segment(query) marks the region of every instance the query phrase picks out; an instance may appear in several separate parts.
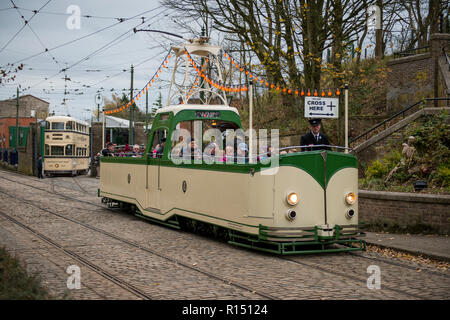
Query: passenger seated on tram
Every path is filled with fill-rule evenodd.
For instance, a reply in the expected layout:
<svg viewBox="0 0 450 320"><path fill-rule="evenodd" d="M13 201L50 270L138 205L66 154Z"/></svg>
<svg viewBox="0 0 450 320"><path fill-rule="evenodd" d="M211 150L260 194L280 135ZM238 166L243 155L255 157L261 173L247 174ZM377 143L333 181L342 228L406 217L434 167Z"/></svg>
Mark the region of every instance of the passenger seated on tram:
<svg viewBox="0 0 450 320"><path fill-rule="evenodd" d="M140 153L140 149L139 145L135 144L133 147L133 153L132 157L142 157L142 154Z"/></svg>
<svg viewBox="0 0 450 320"><path fill-rule="evenodd" d="M243 142L240 142L237 148L237 155L236 162L239 163L247 163L249 162L248 153L248 149L247 145Z"/></svg>
<svg viewBox="0 0 450 320"><path fill-rule="evenodd" d="M211 163L212 162L217 161L216 154L219 149L218 145L214 142L210 142L205 148L205 150L203 156L204 159Z"/></svg>
<svg viewBox="0 0 450 320"><path fill-rule="evenodd" d="M118 157L124 157L125 155L125 154L122 147L118 147L116 151Z"/></svg>
<svg viewBox="0 0 450 320"><path fill-rule="evenodd" d="M202 153L195 141L194 138L191 137L189 141L188 145L182 148L181 152L182 157L187 158L187 159L191 158L191 160L198 160L202 159Z"/></svg>
<svg viewBox="0 0 450 320"><path fill-rule="evenodd" d="M225 149L225 154L222 161L225 162L234 162L234 149L232 145L227 145Z"/></svg>
<svg viewBox="0 0 450 320"><path fill-rule="evenodd" d="M166 140L166 138L162 138L161 141L161 143L155 148L156 152L155 154L157 158L161 158L163 154L165 144Z"/></svg>
<svg viewBox="0 0 450 320"><path fill-rule="evenodd" d="M110 156L114 156L114 144L113 144L109 142L108 144L107 142L106 148L101 150L101 152L102 156L106 156L106 157Z"/></svg>

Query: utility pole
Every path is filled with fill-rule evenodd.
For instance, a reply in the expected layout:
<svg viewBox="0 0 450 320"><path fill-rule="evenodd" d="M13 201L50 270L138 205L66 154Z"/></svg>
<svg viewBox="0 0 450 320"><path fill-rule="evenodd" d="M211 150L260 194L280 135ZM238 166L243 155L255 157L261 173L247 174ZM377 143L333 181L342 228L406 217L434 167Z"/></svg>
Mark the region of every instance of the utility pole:
<svg viewBox="0 0 450 320"><path fill-rule="evenodd" d="M205 92L203 90L205 86L204 79L201 79L200 94L200 104L203 104L204 102ZM203 25L202 29L202 33L201 34L203 38L205 35L205 28ZM205 59L203 58L201 58L201 68L203 68L203 64L205 63ZM207 68L208 67L205 67L205 71Z"/></svg>
<svg viewBox="0 0 450 320"><path fill-rule="evenodd" d="M146 90L146 132L148 135L148 116L149 118L148 109L148 90Z"/></svg>
<svg viewBox="0 0 450 320"><path fill-rule="evenodd" d="M19 143L19 88L17 87L16 105L16 150L18 149Z"/></svg>
<svg viewBox="0 0 450 320"><path fill-rule="evenodd" d="M129 128L129 144L130 146L134 145L134 128L133 124L134 116L134 103L131 103L130 109ZM133 96L133 80L134 68L132 64L131 67L131 78L130 97L130 102L132 102Z"/></svg>

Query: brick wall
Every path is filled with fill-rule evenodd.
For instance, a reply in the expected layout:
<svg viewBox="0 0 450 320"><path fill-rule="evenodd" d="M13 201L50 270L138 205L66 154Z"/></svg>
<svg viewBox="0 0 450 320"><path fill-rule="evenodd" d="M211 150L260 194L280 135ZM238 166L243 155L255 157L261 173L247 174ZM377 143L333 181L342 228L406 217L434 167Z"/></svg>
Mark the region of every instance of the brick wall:
<svg viewBox="0 0 450 320"><path fill-rule="evenodd" d="M369 191L359 190L359 214L360 220L370 224L386 224L390 226L395 225L402 227L413 227L419 224L429 226L441 234L450 234L450 195L438 195L409 193Z"/></svg>
<svg viewBox="0 0 450 320"><path fill-rule="evenodd" d="M450 34L433 34L430 38L430 48L429 52L396 59L390 61L386 64L392 71L388 73L387 84L387 109L388 113L392 113L410 105L423 98L430 97L439 97L445 90L439 88L442 84L438 72L438 60L442 55L442 48L450 49ZM444 106L436 103L436 106Z"/></svg>
<svg viewBox="0 0 450 320"><path fill-rule="evenodd" d="M15 126L16 124L16 119L15 117L13 118L0 118L0 148L9 148L9 127L11 126ZM29 126L36 121L35 118L19 118L19 126L22 127L27 127Z"/></svg>
<svg viewBox="0 0 450 320"><path fill-rule="evenodd" d="M412 104L425 97L432 97L434 92L433 85L434 73L433 60L430 52L392 60L387 65L392 71L388 73L387 84L387 112L392 113Z"/></svg>

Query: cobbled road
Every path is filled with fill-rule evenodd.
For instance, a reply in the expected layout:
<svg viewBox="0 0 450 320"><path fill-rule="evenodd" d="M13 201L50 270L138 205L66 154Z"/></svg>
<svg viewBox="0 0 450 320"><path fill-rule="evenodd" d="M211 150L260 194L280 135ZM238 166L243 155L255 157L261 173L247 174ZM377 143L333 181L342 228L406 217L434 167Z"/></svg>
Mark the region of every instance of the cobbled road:
<svg viewBox="0 0 450 320"><path fill-rule="evenodd" d="M0 169L0 244L26 264L28 273L38 273L52 296L58 299L247 299L255 300L264 299L450 299L450 271L419 265L414 262L387 258L375 252L338 253L283 257L239 248L216 240L150 223L127 213L105 207L97 196L99 180L84 176L47 178L42 180ZM73 265L80 267L81 289L69 289L67 268ZM367 283L369 266L379 266L381 282L381 289L369 289Z"/></svg>

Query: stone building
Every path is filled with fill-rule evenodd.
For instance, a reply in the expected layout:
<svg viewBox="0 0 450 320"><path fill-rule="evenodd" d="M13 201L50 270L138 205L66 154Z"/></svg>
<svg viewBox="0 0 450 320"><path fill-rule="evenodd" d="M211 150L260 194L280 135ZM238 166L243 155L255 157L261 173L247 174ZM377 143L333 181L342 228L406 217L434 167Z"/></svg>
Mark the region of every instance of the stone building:
<svg viewBox="0 0 450 320"><path fill-rule="evenodd" d="M28 118L32 117L31 112L33 110L35 110L37 119L47 119L49 112L49 102L43 100L34 96L27 94L29 95L19 96L19 118ZM0 118L9 118L16 117L16 99L11 99L7 100L0 101Z"/></svg>
<svg viewBox="0 0 450 320"><path fill-rule="evenodd" d="M27 127L34 123L39 119L44 120L48 117L49 111L49 103L41 99L31 95L26 95L19 97L19 117L18 121L20 127ZM16 125L16 113L17 115L16 99L5 100L0 101L0 149L5 149L9 148L9 127ZM33 117L32 113L33 109L35 113Z"/></svg>

